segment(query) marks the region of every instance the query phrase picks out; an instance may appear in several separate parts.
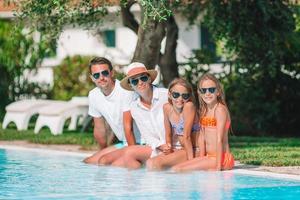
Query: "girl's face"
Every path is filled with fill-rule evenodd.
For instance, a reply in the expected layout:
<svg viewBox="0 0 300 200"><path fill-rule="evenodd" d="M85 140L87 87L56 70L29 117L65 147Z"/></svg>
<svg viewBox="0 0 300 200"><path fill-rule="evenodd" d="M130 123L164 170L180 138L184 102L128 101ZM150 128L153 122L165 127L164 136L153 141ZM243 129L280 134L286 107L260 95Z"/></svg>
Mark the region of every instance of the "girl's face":
<svg viewBox="0 0 300 200"><path fill-rule="evenodd" d="M177 84L176 85L172 87L169 93L169 98L171 99L173 106L174 106L178 109L182 109L184 105L184 103L188 101L191 97L190 93L188 91L184 86Z"/></svg>
<svg viewBox="0 0 300 200"><path fill-rule="evenodd" d="M213 81L209 79L202 81L199 86L198 93L199 97L203 99L203 100L208 106L211 105L215 105L213 104L217 103L217 98L219 94L219 92L217 90L216 83Z"/></svg>

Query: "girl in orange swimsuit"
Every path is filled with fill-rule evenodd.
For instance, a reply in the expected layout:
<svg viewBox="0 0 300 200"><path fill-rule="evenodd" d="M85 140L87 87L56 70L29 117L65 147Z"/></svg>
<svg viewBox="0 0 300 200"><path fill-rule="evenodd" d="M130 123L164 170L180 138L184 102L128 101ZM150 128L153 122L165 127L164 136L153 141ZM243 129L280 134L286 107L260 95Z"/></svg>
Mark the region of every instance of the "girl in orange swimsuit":
<svg viewBox="0 0 300 200"><path fill-rule="evenodd" d="M203 170L228 170L234 168L234 160L233 156L230 151L228 140L228 131L230 127L230 115L225 101L225 97L224 92L220 83L216 77L211 74L207 73L200 78L198 85L198 91L200 108L199 110L200 120L199 122L201 127L199 140L198 144L200 148L200 156L193 159L180 164L174 166L172 169L176 171Z"/></svg>
<svg viewBox="0 0 300 200"><path fill-rule="evenodd" d="M164 117L166 144L160 146L160 149L163 153L155 157L148 160L146 164L148 169L153 170L158 170L171 167L187 160L193 159L195 152L196 154L197 144L200 129L198 117L196 116L197 110L195 104L195 100L192 87L186 80L180 78L176 78L170 83L169 88L169 103L165 104L163 108L164 110Z"/></svg>

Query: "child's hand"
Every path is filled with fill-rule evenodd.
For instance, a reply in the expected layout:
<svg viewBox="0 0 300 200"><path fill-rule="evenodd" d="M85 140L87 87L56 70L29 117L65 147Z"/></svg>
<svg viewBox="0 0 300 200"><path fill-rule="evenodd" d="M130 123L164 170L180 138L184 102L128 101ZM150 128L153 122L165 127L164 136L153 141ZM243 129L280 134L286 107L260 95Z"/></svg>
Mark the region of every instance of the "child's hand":
<svg viewBox="0 0 300 200"><path fill-rule="evenodd" d="M160 146L159 147L159 148L163 153L167 155L168 154L172 153L172 149L170 144L164 144Z"/></svg>

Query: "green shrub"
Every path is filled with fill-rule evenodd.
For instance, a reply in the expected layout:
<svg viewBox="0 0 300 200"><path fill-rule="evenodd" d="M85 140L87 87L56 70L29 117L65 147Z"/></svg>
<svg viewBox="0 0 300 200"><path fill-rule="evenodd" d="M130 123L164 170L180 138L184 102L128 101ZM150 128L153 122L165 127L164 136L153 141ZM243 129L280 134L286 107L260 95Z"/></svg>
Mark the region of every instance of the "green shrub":
<svg viewBox="0 0 300 200"><path fill-rule="evenodd" d="M65 100L69 100L74 96L87 96L89 91L95 86L89 76L89 67L88 67L91 57L73 56L75 57L66 57L59 66L54 68L54 77L53 98L56 99Z"/></svg>
<svg viewBox="0 0 300 200"><path fill-rule="evenodd" d="M5 19L0 19L0 92L1 99L0 104L0 120L4 113L4 109L7 104L13 101L23 98L43 96L46 98L48 94L48 88L44 86L40 86L37 89L37 85L30 82L23 77L23 73L25 69L34 70L38 66L46 55L50 53L48 49L48 43L42 34L37 38L34 39L34 33L32 32L27 33L24 29L22 23L17 24L13 21ZM39 93L43 92L43 94Z"/></svg>
<svg viewBox="0 0 300 200"><path fill-rule="evenodd" d="M300 103L299 105L300 93L300 79L288 73L273 65L257 65L254 67L243 65L243 67L237 62L231 64L229 73L222 72L215 74L219 79L224 87L227 102L231 114L233 133L236 135L250 135L261 136L265 135L284 136L299 136L300 125L299 121ZM199 77L210 69L209 65L204 65L214 61L202 51L195 51L194 57L190 58L188 63L180 67L182 75L196 88ZM296 51L294 53L299 53L300 51Z"/></svg>
<svg viewBox="0 0 300 200"><path fill-rule="evenodd" d="M235 134L269 135L288 136L286 135L299 136L300 127L299 118L300 106L299 102L300 96L300 34L299 25L300 13L299 7L288 3L288 1L266 1L262 0L252 1L223 1L213 0L209 2L209 9L205 16L204 22L215 40L223 42L223 48L227 53L226 57L230 62L231 68L229 74L219 74L219 77L224 86L228 104L231 112L233 124L233 129Z"/></svg>

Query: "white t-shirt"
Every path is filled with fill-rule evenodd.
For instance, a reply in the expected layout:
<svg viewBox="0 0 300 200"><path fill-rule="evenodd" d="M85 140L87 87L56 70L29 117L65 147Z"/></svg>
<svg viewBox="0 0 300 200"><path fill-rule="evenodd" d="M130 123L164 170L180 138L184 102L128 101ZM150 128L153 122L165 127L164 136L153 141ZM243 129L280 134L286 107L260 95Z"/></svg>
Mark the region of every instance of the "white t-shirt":
<svg viewBox="0 0 300 200"><path fill-rule="evenodd" d="M141 134L141 136L144 140L145 144L151 146L153 151L151 157L157 155L157 150L156 148L165 143L165 131L164 122L163 105L168 102L168 90L164 88L158 88L153 85L153 95L151 108L149 109L142 104L140 100L140 97L136 94L134 99L130 105L130 107L124 108L124 112L130 110L133 118L136 123L139 130Z"/></svg>
<svg viewBox="0 0 300 200"><path fill-rule="evenodd" d="M89 110L88 112L90 116L98 118L104 117L107 122L118 139L118 140L122 141L127 144L124 132L123 121L123 113L124 107L128 107L132 101L134 96L134 92L123 89L120 85L120 80L115 80L115 86L113 90L110 95L106 96L101 92L100 88L97 87L90 91L88 96L89 102ZM140 134L134 122L133 128L136 140L136 142L140 143Z"/></svg>

